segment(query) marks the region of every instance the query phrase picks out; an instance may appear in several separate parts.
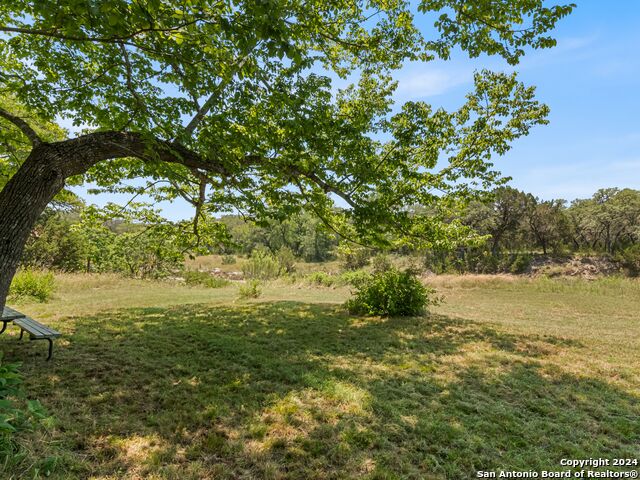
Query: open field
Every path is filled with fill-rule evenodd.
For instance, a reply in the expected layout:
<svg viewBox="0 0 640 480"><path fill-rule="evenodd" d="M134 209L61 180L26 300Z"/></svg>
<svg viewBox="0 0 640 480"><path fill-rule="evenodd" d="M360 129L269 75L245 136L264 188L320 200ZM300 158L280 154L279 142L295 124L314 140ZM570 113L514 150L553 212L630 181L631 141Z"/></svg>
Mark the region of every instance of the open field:
<svg viewBox="0 0 640 480"><path fill-rule="evenodd" d="M44 362L45 345L37 342L18 344L14 327L0 339L6 360L22 362L29 394L39 399L56 419L49 429L20 437L26 454L1 467L0 478L32 478L50 469L52 478L87 479L309 479L470 479L481 469L560 470L560 458L626 458L640 456L640 282L611 278L593 282L506 277L440 276L428 280L446 299L426 317L402 319L372 319L349 317L339 306L348 296L348 288L320 288L275 282L266 287L262 299L237 301L237 284L218 289L193 288L167 283L129 280L113 276L62 275L55 299L47 304L23 303L19 309L63 332L50 364Z"/></svg>

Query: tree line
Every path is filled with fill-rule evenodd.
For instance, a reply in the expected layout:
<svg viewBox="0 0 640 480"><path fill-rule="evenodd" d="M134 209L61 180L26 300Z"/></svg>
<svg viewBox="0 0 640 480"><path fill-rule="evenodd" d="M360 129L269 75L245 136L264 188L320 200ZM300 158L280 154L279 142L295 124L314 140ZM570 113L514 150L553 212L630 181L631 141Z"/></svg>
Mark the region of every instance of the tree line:
<svg viewBox="0 0 640 480"><path fill-rule="evenodd" d="M636 244L640 238L640 190L610 188L598 190L591 198L575 200L569 204L563 200L540 200L532 195L510 187L503 187L494 191L494 200L486 203L479 202L472 204L463 221L480 233L491 236L490 244L492 253L504 250L540 250L544 255L550 252L559 253L570 251L578 251L613 254Z"/></svg>
<svg viewBox="0 0 640 480"><path fill-rule="evenodd" d="M363 266L376 251L346 242L314 215L302 212L282 221L270 220L259 225L236 215L228 215L209 219L199 236L199 245L194 245L189 222L171 222L164 219L155 211L142 207L124 214L113 205L103 209L85 206L81 200L67 198L54 204L42 215L27 244L22 260L23 266L71 271L116 272L139 277L160 276L181 268L185 255L214 253L226 255L250 255L257 249L265 249L275 254L285 249L299 260L310 262L321 262L341 257L349 267ZM578 252L610 256L621 261L631 269L640 250L640 190L611 188L598 190L592 197L568 202L561 200L542 200L533 195L507 186L496 188L486 199L472 202L450 218L473 230L477 235L474 241L451 248L420 250L405 246L395 249L396 253L420 257L428 268L438 271L454 270L487 273L502 271L517 272L526 268L533 254L558 256Z"/></svg>

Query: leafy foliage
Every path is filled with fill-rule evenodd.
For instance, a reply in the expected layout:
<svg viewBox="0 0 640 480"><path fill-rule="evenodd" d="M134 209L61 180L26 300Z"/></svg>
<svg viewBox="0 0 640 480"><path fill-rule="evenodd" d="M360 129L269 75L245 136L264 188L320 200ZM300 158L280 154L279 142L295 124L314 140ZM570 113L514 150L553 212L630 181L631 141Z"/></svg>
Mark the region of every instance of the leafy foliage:
<svg viewBox="0 0 640 480"><path fill-rule="evenodd" d="M599 249L609 253L613 253L635 243L640 240L640 190L610 188L598 190L590 199L575 200L568 212L572 230L572 240L579 248L588 249Z"/></svg>
<svg viewBox="0 0 640 480"><path fill-rule="evenodd" d="M32 233L25 247L22 258L22 266L41 269L52 269L64 271L82 271L85 267L92 247L84 230L75 227L79 221L77 210L72 212L56 211L50 208L42 216Z"/></svg>
<svg viewBox="0 0 640 480"><path fill-rule="evenodd" d="M323 271L315 271L305 277L306 281L313 285L321 286L326 287L330 287L336 284L336 280L335 277Z"/></svg>
<svg viewBox="0 0 640 480"><path fill-rule="evenodd" d="M295 265L296 259L293 251L289 247L285 246L278 250L276 255L276 259L280 267L280 271L285 274L292 274L295 270Z"/></svg>
<svg viewBox="0 0 640 480"><path fill-rule="evenodd" d="M240 299L246 299L259 298L262 294L262 290L261 285L259 280L254 279L247 282L239 287L238 291L238 295Z"/></svg>
<svg viewBox="0 0 640 480"><path fill-rule="evenodd" d="M0 116L0 188L4 188L7 182L20 167L30 152L31 146L22 135L17 134L14 126L5 119ZM0 96L0 109L12 112L19 117L28 118L31 126L44 141L53 142L65 139L67 133L52 121L49 115L39 115L32 109L27 108L12 95L7 95L4 91ZM72 184L77 182L71 181Z"/></svg>
<svg viewBox="0 0 640 480"><path fill-rule="evenodd" d="M626 269L629 274L630 275L635 277L640 276L640 244L636 243L626 248L617 254L615 258L619 262L622 267Z"/></svg>
<svg viewBox="0 0 640 480"><path fill-rule="evenodd" d="M228 215L221 217L220 222L224 224L233 243L221 245L223 252L232 252L249 254L256 248L266 248L272 252L276 252L285 247L290 249L295 256L309 262L319 262L327 260L333 257L335 248L338 244L337 235L332 232L328 232L319 219L308 213L302 213L293 215L285 219L276 220L272 219L263 224L248 221L240 216Z"/></svg>
<svg viewBox="0 0 640 480"><path fill-rule="evenodd" d="M545 121L548 109L534 99L534 89L523 85L512 75L481 71L474 76L474 88L460 107L449 112L421 102L408 102L391 115L395 85L390 74L405 62L447 59L457 48L471 56L498 55L515 65L528 48L550 48L556 41L548 35L559 19L569 14L574 5L548 6L541 0L484 1L461 5L457 0L422 0L416 10L406 2L301 1L241 2L150 2L142 4L125 0L103 0L99 5L65 0L53 7L46 1L16 1L0 9L1 88L13 95L4 109L3 125L26 111L48 121L60 116L89 132L135 132L148 146L143 153L120 150L116 160L74 169L104 191L148 195L156 201L183 198L195 207L194 226L210 212L240 211L265 223L269 218L283 219L304 209L346 237L358 237L370 243L389 244L388 233L403 237L402 242L425 245L463 242L471 232L460 225L443 222L445 212L459 201L472 198L476 189L501 182L500 174L492 168L491 157L508 151L511 143ZM198 167L158 161L158 142L197 158ZM414 205L442 205L441 215L415 215ZM347 77L357 73L357 81L337 90L332 87L331 76ZM321 260L323 249L305 242L303 258ZM434 29L420 30L415 15L435 15ZM334 197L341 197L351 208L336 211ZM133 186L124 181L142 177L149 181Z"/></svg>
<svg viewBox="0 0 640 480"><path fill-rule="evenodd" d="M349 243L344 242L340 244L337 253L343 267L350 270L356 270L364 267L368 265L370 256L370 250L361 246L349 244Z"/></svg>
<svg viewBox="0 0 640 480"><path fill-rule="evenodd" d="M339 283L343 284L350 285L357 287L370 278L370 273L363 270L349 270L344 272L339 275Z"/></svg>
<svg viewBox="0 0 640 480"><path fill-rule="evenodd" d="M374 273L381 273L391 269L393 266L388 256L384 254L378 254L371 258L371 262L372 268Z"/></svg>
<svg viewBox="0 0 640 480"><path fill-rule="evenodd" d="M201 285L210 288L220 288L229 285L229 280L222 278L214 276L206 272L191 271L187 270L182 273L187 285Z"/></svg>
<svg viewBox="0 0 640 480"><path fill-rule="evenodd" d="M87 270L97 272L118 272L137 277L161 277L181 268L187 251L195 251L206 252L206 249L199 249L195 242L193 232L188 231L188 222L171 222L161 217L158 211L143 205L136 205L131 209L124 210L112 203L103 208L89 207L82 211L82 220L75 228L83 232L89 246ZM201 229L197 242L208 243L216 242L224 236L224 228L215 222L211 222Z"/></svg>
<svg viewBox="0 0 640 480"><path fill-rule="evenodd" d="M248 279L265 280L274 279L281 275L282 271L281 263L270 253L266 250L262 249L257 249L243 265L242 270L244 277Z"/></svg>
<svg viewBox="0 0 640 480"><path fill-rule="evenodd" d="M41 302L45 302L49 300L53 293L55 288L55 279L52 272L29 269L24 269L17 272L13 279L10 289L10 295L19 298L26 297L35 299Z"/></svg>
<svg viewBox="0 0 640 480"><path fill-rule="evenodd" d="M222 260L222 264L225 265L235 264L237 261L236 257L233 255L223 255Z"/></svg>
<svg viewBox="0 0 640 480"><path fill-rule="evenodd" d="M521 274L526 272L530 266L532 262L532 255L524 253L519 253L514 256L509 267L510 272L514 274Z"/></svg>
<svg viewBox="0 0 640 480"><path fill-rule="evenodd" d="M563 255L567 252L615 253L619 261L625 263L623 251L637 244L640 238L640 192L631 189L598 191L591 199L578 200L569 205L562 200L540 200L532 195L506 186L495 190L482 202L473 202L447 220L457 222L477 232L476 242L454 249L442 248L418 249L405 245L395 249L395 253L414 255L428 269L435 272L514 273L526 272L535 254ZM193 238L192 233L184 233L185 224L169 222L160 218L156 212L125 214L118 220L113 220L112 205L107 212L93 207L76 206L58 210L49 209L35 228L23 256L23 266L32 268L71 271L118 272L134 276L161 276L181 268L185 249ZM271 220L266 228L233 216L228 216L220 220L208 236L202 234L197 251L207 253L211 251L260 252L245 268L247 275L253 275L252 270L268 270L265 278L274 278L282 273L291 273L297 260L306 252L302 247L309 237L308 223L314 219L307 215L297 215L281 221ZM371 263L374 271L388 267L383 253L369 258L372 250L343 242L339 249L336 238L324 233L314 239L331 239L326 243L313 241L317 245L322 245L320 256L311 259L339 257L344 268L357 270ZM223 256L223 263L236 261L231 253ZM340 283L342 279L335 277L330 281ZM631 273L631 263L624 268Z"/></svg>
<svg viewBox="0 0 640 480"><path fill-rule="evenodd" d="M20 365L16 363L9 363L2 361L0 353L0 461L4 462L16 453L15 434L20 431L31 430L48 417L42 405L36 400L26 400L23 388L23 379L19 372Z"/></svg>
<svg viewBox="0 0 640 480"><path fill-rule="evenodd" d="M349 312L357 314L389 316L416 316L424 313L426 307L430 302L429 296L434 292L427 288L416 278L415 273L409 270L403 272L391 267L384 271L376 273L356 283L356 290L353 298L346 303Z"/></svg>

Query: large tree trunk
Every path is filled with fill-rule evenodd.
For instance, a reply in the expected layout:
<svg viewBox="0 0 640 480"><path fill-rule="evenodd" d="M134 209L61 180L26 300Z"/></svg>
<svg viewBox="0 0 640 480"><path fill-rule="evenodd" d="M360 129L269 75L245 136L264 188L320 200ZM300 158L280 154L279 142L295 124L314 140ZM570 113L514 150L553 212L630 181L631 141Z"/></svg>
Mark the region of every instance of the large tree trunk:
<svg viewBox="0 0 640 480"><path fill-rule="evenodd" d="M10 285L12 279L18 266L25 244L38 218L55 195L64 187L65 175L55 160L55 151L47 144L42 144L34 149L18 171L9 181L0 193L0 307L4 306Z"/></svg>
<svg viewBox="0 0 640 480"><path fill-rule="evenodd" d="M109 131L93 133L65 141L53 143L45 143L37 141L32 151L21 167L0 192L0 307L4 306L10 285L20 260L26 242L38 218L52 199L64 186L66 178L84 173L98 162L115 158L134 157L147 161L159 161L181 164L193 170L201 170L226 175L226 171L222 165L216 161L204 159L197 154L176 143L144 137L140 134L126 132Z"/></svg>

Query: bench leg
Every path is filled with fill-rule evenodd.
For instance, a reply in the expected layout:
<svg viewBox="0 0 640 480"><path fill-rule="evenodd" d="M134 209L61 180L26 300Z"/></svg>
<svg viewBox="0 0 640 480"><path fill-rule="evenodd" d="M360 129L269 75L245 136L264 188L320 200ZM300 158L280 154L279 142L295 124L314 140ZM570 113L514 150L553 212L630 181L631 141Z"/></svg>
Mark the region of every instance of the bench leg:
<svg viewBox="0 0 640 480"><path fill-rule="evenodd" d="M24 331L22 328L20 332L19 340L22 340L24 332Z"/></svg>
<svg viewBox="0 0 640 480"><path fill-rule="evenodd" d="M46 360L48 361L52 359L53 347L53 340L50 338L35 338L31 337L30 339L31 341L42 340L47 340L48 342L48 355ZM25 331L21 331L21 337L19 338L22 338L22 333Z"/></svg>
<svg viewBox="0 0 640 480"><path fill-rule="evenodd" d="M0 330L0 334L4 332L7 327L7 323L9 322L6 321L1 322L3 323L2 328Z"/></svg>

